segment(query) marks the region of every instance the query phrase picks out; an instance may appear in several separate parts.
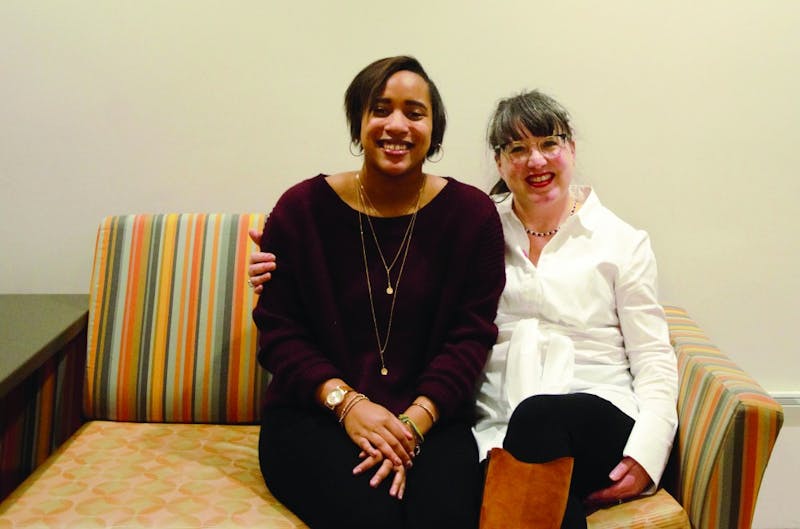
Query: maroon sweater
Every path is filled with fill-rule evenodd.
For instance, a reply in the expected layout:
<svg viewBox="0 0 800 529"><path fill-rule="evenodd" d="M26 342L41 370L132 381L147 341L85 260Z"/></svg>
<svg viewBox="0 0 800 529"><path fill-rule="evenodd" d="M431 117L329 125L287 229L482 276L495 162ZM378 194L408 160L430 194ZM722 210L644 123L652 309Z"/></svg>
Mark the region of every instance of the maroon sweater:
<svg viewBox="0 0 800 529"><path fill-rule="evenodd" d="M498 333L494 323L498 300L505 283L502 227L493 202L480 190L450 178L441 192L419 211L401 281L394 292L397 298L385 360L389 375L382 376L365 275L358 213L343 202L326 181L323 174L294 185L280 198L267 220L261 247L279 256L279 269L267 284L252 315L261 332L259 362L274 375L266 394L265 406L283 405L320 408L313 398L317 386L326 380L337 377L395 413L401 413L418 394L426 395L436 403L443 417L472 417L476 382ZM386 275L364 216L364 239L380 336L385 340L391 297L385 293ZM371 218L388 264L394 258L411 217ZM393 284L402 261L402 254L392 271Z"/></svg>

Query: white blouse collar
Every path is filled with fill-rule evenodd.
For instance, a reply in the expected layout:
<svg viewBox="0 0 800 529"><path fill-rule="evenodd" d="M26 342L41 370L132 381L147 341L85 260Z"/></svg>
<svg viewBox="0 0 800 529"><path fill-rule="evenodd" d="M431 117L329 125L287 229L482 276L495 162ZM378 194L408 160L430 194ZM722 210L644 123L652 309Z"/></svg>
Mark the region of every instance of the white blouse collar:
<svg viewBox="0 0 800 529"><path fill-rule="evenodd" d="M589 230L596 228L597 214L602 206L596 194L589 185L571 185L570 190L577 200L584 203L574 216L576 222L564 222L565 231L569 225L580 225ZM512 209L513 197L509 195L493 195L492 197L496 204L497 209L506 230L506 239L512 234L522 240L527 240L524 226Z"/></svg>

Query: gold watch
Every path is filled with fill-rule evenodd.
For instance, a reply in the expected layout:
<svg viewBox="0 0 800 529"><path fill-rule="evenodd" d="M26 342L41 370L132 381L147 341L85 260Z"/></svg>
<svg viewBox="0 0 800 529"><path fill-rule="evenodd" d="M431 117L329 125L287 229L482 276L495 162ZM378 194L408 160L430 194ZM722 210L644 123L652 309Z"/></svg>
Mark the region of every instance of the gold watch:
<svg viewBox="0 0 800 529"><path fill-rule="evenodd" d="M334 410L337 406L343 402L345 397L348 392L352 391L351 387L341 385L336 387L328 393L325 397L325 404L330 410Z"/></svg>

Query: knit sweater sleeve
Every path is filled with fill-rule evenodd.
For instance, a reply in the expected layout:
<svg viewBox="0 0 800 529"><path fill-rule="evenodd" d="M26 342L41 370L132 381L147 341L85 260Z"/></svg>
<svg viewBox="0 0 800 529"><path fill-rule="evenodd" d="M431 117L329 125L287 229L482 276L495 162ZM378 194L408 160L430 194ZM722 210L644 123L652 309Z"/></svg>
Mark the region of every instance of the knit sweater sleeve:
<svg viewBox="0 0 800 529"><path fill-rule="evenodd" d="M267 218L261 242L261 249L278 255L280 260L280 273L273 274L272 280L266 283L253 312L253 318L260 331L260 347L258 358L260 365L272 373L281 375L274 377L271 383L270 393L291 399L299 403L313 404L314 393L319 384L330 378L341 377L341 373L319 347L308 320L308 277L303 268L319 251L308 234L315 229L311 213L312 178L290 189L280 198Z"/></svg>
<svg viewBox="0 0 800 529"><path fill-rule="evenodd" d="M466 405L473 414L476 385L497 336L497 329L494 323L499 298L505 284L504 249L502 226L494 204L485 194L466 185L467 191L461 199L462 207L454 219L455 224L448 232L454 239L447 281L443 288L441 317L437 319L437 333L441 338L440 346L420 378L418 386L419 393L430 397L439 407L443 417L461 412Z"/></svg>

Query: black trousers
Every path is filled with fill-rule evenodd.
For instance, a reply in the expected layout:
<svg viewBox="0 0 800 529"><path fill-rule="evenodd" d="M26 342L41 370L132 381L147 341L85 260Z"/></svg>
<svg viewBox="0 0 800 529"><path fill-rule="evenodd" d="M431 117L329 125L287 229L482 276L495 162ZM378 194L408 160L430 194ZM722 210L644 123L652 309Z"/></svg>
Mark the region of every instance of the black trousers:
<svg viewBox="0 0 800 529"><path fill-rule="evenodd" d="M622 460L622 453L634 423L633 419L606 400L592 395L579 393L560 395L537 395L524 400L512 413L503 447L521 461L536 463L547 462L567 455L575 458L569 498L562 529L586 528L586 513L582 502L588 494L611 485L608 473Z"/></svg>
<svg viewBox="0 0 800 529"><path fill-rule="evenodd" d="M399 500L389 495L391 475L376 489L368 485L375 469L354 477L351 470L360 462L358 449L331 413L282 408L266 410L263 415L259 449L261 470L266 483L273 495L312 528L382 529L425 528L476 528L478 524L482 476L477 460L477 448L468 423L437 424L426 437L421 452L408 472L404 500Z"/></svg>

